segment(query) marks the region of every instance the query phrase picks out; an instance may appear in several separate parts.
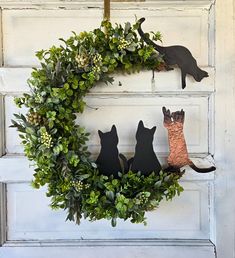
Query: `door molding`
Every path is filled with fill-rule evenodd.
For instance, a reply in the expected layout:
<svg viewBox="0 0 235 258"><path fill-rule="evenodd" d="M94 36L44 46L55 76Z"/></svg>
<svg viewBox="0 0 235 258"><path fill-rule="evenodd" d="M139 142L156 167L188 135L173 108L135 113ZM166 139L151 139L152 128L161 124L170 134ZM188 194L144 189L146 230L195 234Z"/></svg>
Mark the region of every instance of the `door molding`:
<svg viewBox="0 0 235 258"><path fill-rule="evenodd" d="M74 247L72 246L79 247L84 247L105 246L109 247L110 246L139 246L137 247L144 246L197 246L201 246L214 247L214 245L211 241L206 239L202 240L176 239L178 240L158 239L122 239L106 240L100 239L102 240L95 240L53 240L23 241L6 241L3 247L38 247L36 246L45 247L54 247L63 246Z"/></svg>
<svg viewBox="0 0 235 258"><path fill-rule="evenodd" d="M18 0L8 1L10 0L1 0L1 6L5 9L10 9L15 8L22 9L26 8L35 9L73 9L73 10L85 8L92 8L103 9L103 1L101 0L90 1L84 0L63 0L65 1L57 0L43 0L45 1L26 0L22 1ZM167 1L163 0L139 1L141 0L113 0L111 4L112 4L112 10L114 9L147 8L157 9L162 8L168 8L168 7L172 8L172 1L168 0ZM183 9L188 7L205 9L209 10L211 6L216 0L187 0L185 1L174 1L174 7L178 9L181 8Z"/></svg>
<svg viewBox="0 0 235 258"><path fill-rule="evenodd" d="M0 157L4 155L5 153L5 127L4 110L4 98L2 94L0 92Z"/></svg>
<svg viewBox="0 0 235 258"><path fill-rule="evenodd" d="M0 250L0 254L2 258L19 258L17 257L25 258L29 257L36 252L39 257L43 257L46 253L49 258L63 258L67 253L70 258L76 258L79 252L79 257L84 258L109 257L116 258L121 257L125 258L132 257L140 258L145 257L154 258L160 258L164 257L168 258L173 257L177 253L180 258L186 258L190 256L192 258L215 258L215 250L214 246L210 241L204 240L150 240L139 240L137 239L132 241L128 240L101 241L97 240L88 241L84 240L76 241L65 241L59 242L49 241L25 243L23 241L7 242ZM60 251L58 254L58 247Z"/></svg>
<svg viewBox="0 0 235 258"><path fill-rule="evenodd" d="M216 223L216 238L217 258L234 258L235 250L235 204L234 200L235 192L235 172L234 174L235 160L234 156L235 148L234 142L235 140L235 136L234 132L235 124L234 114L235 110L235 72L235 21L234 17L235 13L235 4L234 0L216 0L216 7L216 74L215 117L215 133L216 137L215 142L215 159L217 167L215 185L215 201Z"/></svg>
<svg viewBox="0 0 235 258"><path fill-rule="evenodd" d="M7 223L7 216L6 211L7 213L6 202L6 184L0 182L0 246L2 246L6 241Z"/></svg>

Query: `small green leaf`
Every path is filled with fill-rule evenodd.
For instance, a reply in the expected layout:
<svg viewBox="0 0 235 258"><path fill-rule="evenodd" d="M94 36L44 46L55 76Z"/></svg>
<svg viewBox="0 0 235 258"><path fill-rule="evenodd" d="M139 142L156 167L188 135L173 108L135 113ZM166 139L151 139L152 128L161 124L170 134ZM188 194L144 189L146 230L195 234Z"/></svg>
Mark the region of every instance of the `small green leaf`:
<svg viewBox="0 0 235 258"><path fill-rule="evenodd" d="M154 185L155 188L159 188L160 187L162 182L161 181L157 181Z"/></svg>
<svg viewBox="0 0 235 258"><path fill-rule="evenodd" d="M124 33L127 34L131 27L131 26L130 22L126 22L125 25L125 29Z"/></svg>
<svg viewBox="0 0 235 258"><path fill-rule="evenodd" d="M31 127L27 127L26 129L26 133L30 134L30 135L35 133L35 130Z"/></svg>
<svg viewBox="0 0 235 258"><path fill-rule="evenodd" d="M116 227L117 223L117 219L116 218L112 218L111 221L111 223L112 227Z"/></svg>
<svg viewBox="0 0 235 258"><path fill-rule="evenodd" d="M169 175L165 177L164 180L166 182L168 182L171 177L171 175Z"/></svg>
<svg viewBox="0 0 235 258"><path fill-rule="evenodd" d="M97 164L93 162L91 164L93 168L97 168Z"/></svg>
<svg viewBox="0 0 235 258"><path fill-rule="evenodd" d="M106 195L109 200L113 201L114 199L114 192L112 191L106 191Z"/></svg>
<svg viewBox="0 0 235 258"><path fill-rule="evenodd" d="M79 176L79 180L83 181L83 180L88 178L92 176L89 174L84 174Z"/></svg>

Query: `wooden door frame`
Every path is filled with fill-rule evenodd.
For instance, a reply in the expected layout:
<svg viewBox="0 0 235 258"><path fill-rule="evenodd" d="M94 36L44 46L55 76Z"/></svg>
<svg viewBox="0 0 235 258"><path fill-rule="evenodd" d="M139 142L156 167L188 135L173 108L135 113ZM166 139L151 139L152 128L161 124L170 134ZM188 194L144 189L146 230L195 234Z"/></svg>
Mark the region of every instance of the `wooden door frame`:
<svg viewBox="0 0 235 258"><path fill-rule="evenodd" d="M3 182L2 181L0 176L0 247L4 244L6 240L7 222L7 216L6 211L7 213L6 202L6 184ZM3 155L4 155L5 151L5 121L4 116L5 118L4 105L4 97L0 92L0 160Z"/></svg>
<svg viewBox="0 0 235 258"><path fill-rule="evenodd" d="M5 151L5 123L4 114L5 116L4 111L4 97L0 92L0 157L4 155Z"/></svg>
<svg viewBox="0 0 235 258"><path fill-rule="evenodd" d="M7 223L7 217L6 210L7 212L6 203L6 184L0 182L0 248L6 241Z"/></svg>
<svg viewBox="0 0 235 258"><path fill-rule="evenodd" d="M235 258L235 204L234 200L235 192L235 175L234 171L235 163L234 155L235 149L234 145L235 135L235 120L234 118L235 104L235 42L234 38L235 36L234 30L235 0L216 0L216 52L215 56L216 66L216 77L215 81L216 85L215 104L215 158L218 169L217 169L215 185L215 199L216 229L216 240L217 258Z"/></svg>
<svg viewBox="0 0 235 258"><path fill-rule="evenodd" d="M216 219L216 256L219 258L235 258L235 205L234 201L235 191L235 174L234 170L235 164L234 154L235 150L234 146L235 134L235 121L234 117L235 105L235 36L234 28L235 16L235 0L217 0L215 6L216 10L216 14L215 18L216 22L216 48L215 57L216 77L215 82L216 86L215 103L215 157L217 168L215 184L215 199L216 207L215 211ZM6 184L0 182L0 247L6 240ZM4 154L4 123L3 102L4 98L0 94L0 156Z"/></svg>

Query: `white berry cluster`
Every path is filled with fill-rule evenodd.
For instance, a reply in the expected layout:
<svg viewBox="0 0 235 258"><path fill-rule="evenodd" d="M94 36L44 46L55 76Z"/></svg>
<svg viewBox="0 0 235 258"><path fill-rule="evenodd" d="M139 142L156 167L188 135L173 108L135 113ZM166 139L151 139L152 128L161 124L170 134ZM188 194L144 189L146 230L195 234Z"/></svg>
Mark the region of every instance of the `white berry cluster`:
<svg viewBox="0 0 235 258"><path fill-rule="evenodd" d="M48 135L48 132L42 132L41 135L41 140L42 144L46 146L48 148L52 147L53 146L52 141L52 137L49 133Z"/></svg>
<svg viewBox="0 0 235 258"><path fill-rule="evenodd" d="M89 184L85 184L81 181L72 181L71 185L76 189L76 191L80 192L81 191L84 189L87 189L91 186Z"/></svg>
<svg viewBox="0 0 235 258"><path fill-rule="evenodd" d="M126 49L131 43L132 42L125 40L127 39L122 38L121 37L120 42L118 46L118 49L121 50Z"/></svg>
<svg viewBox="0 0 235 258"><path fill-rule="evenodd" d="M89 58L85 55L77 55L75 58L76 61L79 67L84 68L88 66L89 64Z"/></svg>
<svg viewBox="0 0 235 258"><path fill-rule="evenodd" d="M101 68L100 68L102 65L102 56L98 53L96 53L93 57L93 64L94 64L92 68L92 71L94 75L99 74L100 74L101 70Z"/></svg>
<svg viewBox="0 0 235 258"><path fill-rule="evenodd" d="M101 72L101 68L99 66L95 66L92 68L92 72L95 74L99 74Z"/></svg>
<svg viewBox="0 0 235 258"><path fill-rule="evenodd" d="M41 93L36 93L34 98L36 103L40 103L38 104L43 103L43 97L39 94Z"/></svg>
<svg viewBox="0 0 235 258"><path fill-rule="evenodd" d="M102 62L102 56L98 53L96 54L95 55L93 59L93 62L95 66L100 66Z"/></svg>
<svg viewBox="0 0 235 258"><path fill-rule="evenodd" d="M146 193L141 193L138 195L139 196L135 198L136 203L139 204L143 204L147 202L148 201L148 197L144 194Z"/></svg>

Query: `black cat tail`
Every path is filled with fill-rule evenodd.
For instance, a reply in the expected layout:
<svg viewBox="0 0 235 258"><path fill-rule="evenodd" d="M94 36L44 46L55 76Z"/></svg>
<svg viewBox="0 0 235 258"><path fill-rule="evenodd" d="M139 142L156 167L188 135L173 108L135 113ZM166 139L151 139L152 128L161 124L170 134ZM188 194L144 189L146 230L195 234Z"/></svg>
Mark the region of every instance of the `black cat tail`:
<svg viewBox="0 0 235 258"><path fill-rule="evenodd" d="M167 172L176 173L180 173L181 172L180 168L171 166L169 166L165 168L164 167L163 172L169 173Z"/></svg>
<svg viewBox="0 0 235 258"><path fill-rule="evenodd" d="M138 29L137 29L140 36L147 44L151 45L160 53L162 53L163 47L160 46L153 42L143 31L141 27L141 25L145 20L145 18L142 18L138 20L138 25L139 23Z"/></svg>
<svg viewBox="0 0 235 258"><path fill-rule="evenodd" d="M131 170L131 167L134 160L134 157L133 157L129 159L128 162L128 170Z"/></svg>
<svg viewBox="0 0 235 258"><path fill-rule="evenodd" d="M129 171L129 167L127 158L122 154L120 152L119 156L122 161L123 165L123 170L124 172L128 172Z"/></svg>
<svg viewBox="0 0 235 258"><path fill-rule="evenodd" d="M216 167L213 166L208 168L198 168L195 164L191 163L193 164L190 164L190 167L194 170L199 173L206 173L211 172L216 170Z"/></svg>

